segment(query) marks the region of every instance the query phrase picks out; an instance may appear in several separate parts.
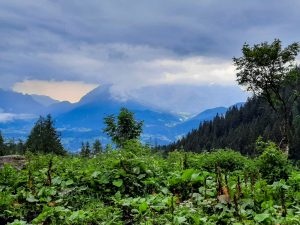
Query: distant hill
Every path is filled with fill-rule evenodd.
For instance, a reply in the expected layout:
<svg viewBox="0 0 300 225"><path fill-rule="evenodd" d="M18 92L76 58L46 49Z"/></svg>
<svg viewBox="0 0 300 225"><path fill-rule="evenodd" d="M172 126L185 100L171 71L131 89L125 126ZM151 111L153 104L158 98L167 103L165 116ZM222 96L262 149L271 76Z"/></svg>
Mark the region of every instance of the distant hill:
<svg viewBox="0 0 300 225"><path fill-rule="evenodd" d="M71 146L76 145L88 137L90 139L100 138L103 142L107 142L107 137L102 133L102 129L104 126L103 121L104 117L113 114L118 114L121 107L125 107L134 112L136 119L145 121L143 129L144 131L143 139L145 142L156 141L160 143L168 143L174 139L167 124L175 124L180 122L180 116L169 113L156 111L138 102L130 100L126 101L122 101L113 97L111 94L108 86L103 86L95 89L82 98L79 102L74 105L72 109L57 116L56 119L57 126L65 129L61 132L65 135L68 134L68 145ZM79 132L81 137L73 138L75 130Z"/></svg>
<svg viewBox="0 0 300 225"><path fill-rule="evenodd" d="M151 105L142 103L135 99L129 99L125 101L114 96L110 91L111 85L105 85L97 88L82 97L80 101L76 103L64 102L58 102L47 97L43 96L37 96L23 95L18 93L3 91L0 100L0 109L3 105L2 113L10 112L17 115L30 112L33 116L29 117L19 116L12 117L11 120L0 123L0 128L7 137L25 139L34 123L39 115L53 114L57 127L61 133L63 142L65 147L70 150L75 151L79 148L82 142L89 141L93 141L98 137L104 144L109 142L109 138L102 132L104 126L103 122L103 118L111 114L118 114L121 107L125 107L134 112L136 119L144 121L142 140L147 143L154 145L159 144L168 144L187 134L190 130L198 128L201 122L214 118L217 114L222 115L228 110L224 107L219 107L203 111L191 118L187 119L180 115L161 110Z"/></svg>
<svg viewBox="0 0 300 225"><path fill-rule="evenodd" d="M242 153L248 155L252 155L256 154L255 149L255 143L258 137L261 136L266 140L271 140L279 144L281 139L280 124L278 118L274 112L269 106L264 99L257 97L253 97L244 104L238 104L232 107L222 116L218 115L211 120L203 123L196 129L192 130L186 135L179 140L161 148L167 151L171 151L182 148L187 151L199 152L222 148L229 148L240 151ZM291 132L293 132L293 139L290 146L291 150L291 157L296 158L300 158L300 124L297 116L294 119L294 126ZM294 110L295 116L300 114L300 100L299 98L295 105Z"/></svg>
<svg viewBox="0 0 300 225"><path fill-rule="evenodd" d="M44 106L46 106L46 107L56 103L59 103L60 101L53 99L47 96L42 95L38 95L32 94L31 96L35 101Z"/></svg>
<svg viewBox="0 0 300 225"><path fill-rule="evenodd" d="M34 99L32 96L26 94L26 95L19 93L14 92L1 89L0 90L0 112L13 113L23 113L21 114L28 113L33 114L41 112L43 110L44 106L36 101Z"/></svg>
<svg viewBox="0 0 300 225"><path fill-rule="evenodd" d="M194 129L197 129L201 123L205 121L209 121L217 115L221 115L225 114L228 109L229 108L223 107L215 107L217 108L209 109L208 109L185 121L175 126L174 129L177 133L181 133L185 134L190 131Z"/></svg>

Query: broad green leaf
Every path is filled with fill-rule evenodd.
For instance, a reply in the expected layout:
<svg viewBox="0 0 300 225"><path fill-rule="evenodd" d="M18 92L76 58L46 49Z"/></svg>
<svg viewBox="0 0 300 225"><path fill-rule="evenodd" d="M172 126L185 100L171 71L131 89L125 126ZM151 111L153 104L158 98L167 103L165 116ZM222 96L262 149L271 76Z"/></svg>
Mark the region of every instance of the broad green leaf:
<svg viewBox="0 0 300 225"><path fill-rule="evenodd" d="M255 221L260 222L258 223L265 221L268 217L269 219L270 215L266 213L261 213L263 214L257 214L254 218Z"/></svg>
<svg viewBox="0 0 300 225"><path fill-rule="evenodd" d="M71 179L70 179L66 181L66 185L68 186L74 183L75 182Z"/></svg>
<svg viewBox="0 0 300 225"><path fill-rule="evenodd" d="M185 222L186 221L186 217L182 216L180 217L175 217L175 220L177 224L181 224Z"/></svg>
<svg viewBox="0 0 300 225"><path fill-rule="evenodd" d="M26 199L27 201L33 203L34 202L38 202L38 200L31 194L29 194Z"/></svg>
<svg viewBox="0 0 300 225"><path fill-rule="evenodd" d="M139 206L139 210L141 213L145 212L148 208L148 204L145 202L141 203Z"/></svg>
<svg viewBox="0 0 300 225"><path fill-rule="evenodd" d="M113 185L117 187L121 187L123 184L123 180L119 179L114 181L113 180Z"/></svg>

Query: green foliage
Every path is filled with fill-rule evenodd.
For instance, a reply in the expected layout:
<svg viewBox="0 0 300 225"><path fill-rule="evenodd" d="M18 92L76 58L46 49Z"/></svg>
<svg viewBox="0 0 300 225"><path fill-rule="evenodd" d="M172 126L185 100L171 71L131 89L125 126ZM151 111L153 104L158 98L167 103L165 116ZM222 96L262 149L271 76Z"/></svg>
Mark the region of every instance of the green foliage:
<svg viewBox="0 0 300 225"><path fill-rule="evenodd" d="M234 63L238 71L237 76L237 80L240 85L245 85L249 91L253 91L257 95L261 94L271 101L273 101L269 103L275 106L276 101L280 101L278 94L279 94L280 90L287 78L289 78L289 73L293 67L292 63L294 62L297 55L299 51L300 47L298 43L294 43L283 49L282 48L280 39L275 39L271 44L264 42L260 44L257 44L252 47L245 43L242 49L243 56L239 58L233 58Z"/></svg>
<svg viewBox="0 0 300 225"><path fill-rule="evenodd" d="M282 138L281 143L288 153L289 150L289 145L292 140L292 134L291 130L292 126L293 108L295 102L299 95L298 88L294 85L295 81L299 79L299 74L293 64L300 49L300 45L298 43L294 43L282 49L281 41L279 39L275 39L271 44L264 42L260 44L257 44L252 47L245 43L242 49L243 56L239 58L233 58L233 60L237 70L237 80L240 85L246 86L248 91L252 91L255 95L264 97L275 112L280 120Z"/></svg>
<svg viewBox="0 0 300 225"><path fill-rule="evenodd" d="M266 102L260 97L253 97L246 102L241 108L233 107L227 111L224 116L215 118L211 121L203 122L198 129L193 130L188 134L176 142L167 146L161 147L161 150L169 151L173 151L182 147L185 151L201 152L212 151L213 149L228 148L241 152L242 155L247 155L253 157L257 156L259 153L257 150L256 142L260 135L263 140L270 140L279 145L282 139L281 128L281 123L276 114ZM289 158L294 159L300 159L300 122L299 118L300 108L300 99L298 98L293 110L293 127L291 128L292 136L293 137L290 144L290 151ZM298 81L296 86L300 91L300 84Z"/></svg>
<svg viewBox="0 0 300 225"><path fill-rule="evenodd" d="M237 170L242 170L247 159L238 152L232 150L226 149L228 150L217 150L209 154L208 153L206 158L205 156L203 160L204 164L203 167L211 171L218 167L222 169L222 171L227 172L231 172Z"/></svg>
<svg viewBox="0 0 300 225"><path fill-rule="evenodd" d="M26 146L29 151L36 153L51 153L58 154L62 155L66 153L64 150L60 140L60 137L57 131L55 130L54 125L54 121L53 121L51 116L49 114L46 118L42 117L41 116L37 122L36 122L34 127L33 127L29 136L26 142Z"/></svg>
<svg viewBox="0 0 300 225"><path fill-rule="evenodd" d="M28 161L24 169L18 170L9 165L5 165L0 171L0 224L129 224L266 224L297 224L300 218L300 172L291 166L292 172L287 180L278 180L273 183L263 174L263 170L255 170L262 161L269 163L278 158L278 148L275 155L273 145L268 145L258 160L259 164L231 150L221 150L201 154L178 151L170 153L166 159L157 154L153 154L148 147L132 140L126 142L123 148L102 153L90 158L74 156L42 155L26 154ZM271 154L277 156L269 160ZM215 167L219 168L216 172Z"/></svg>
<svg viewBox="0 0 300 225"><path fill-rule="evenodd" d="M245 165L249 160L249 159L243 156L238 152L228 149L218 149L220 150L215 150L209 153L196 154L194 153L187 153L187 165L191 167L213 172L217 169L215 168L219 168L224 172L231 172L237 170L243 170L243 169ZM169 154L171 155L175 154L173 152Z"/></svg>
<svg viewBox="0 0 300 225"><path fill-rule="evenodd" d="M93 144L93 155L96 155L102 153L103 150L102 145L100 141L100 140L97 139Z"/></svg>
<svg viewBox="0 0 300 225"><path fill-rule="evenodd" d="M113 142L119 147L122 147L126 141L131 140L137 139L141 136L143 123L142 121L136 121L134 118L134 114L127 109L125 108L121 108L120 112L117 118L117 122L114 115L111 115L103 119L106 126L103 130L105 133L111 137Z"/></svg>
<svg viewBox="0 0 300 225"><path fill-rule="evenodd" d="M19 154L24 154L25 150L25 146L22 140L14 141L16 140L12 139L5 140L0 130L0 156L8 155Z"/></svg>
<svg viewBox="0 0 300 225"><path fill-rule="evenodd" d="M262 154L259 156L258 161L258 167L263 178L267 180L270 184L281 179L288 179L290 172L291 167L286 154L281 151L275 143L271 142L268 142L263 145L265 146Z"/></svg>
<svg viewBox="0 0 300 225"><path fill-rule="evenodd" d="M91 151L89 142L84 143L82 142L81 150L80 152L80 156L85 157L90 157L91 155Z"/></svg>
<svg viewBox="0 0 300 225"><path fill-rule="evenodd" d="M0 130L0 156L6 155L5 154L5 148L4 139Z"/></svg>

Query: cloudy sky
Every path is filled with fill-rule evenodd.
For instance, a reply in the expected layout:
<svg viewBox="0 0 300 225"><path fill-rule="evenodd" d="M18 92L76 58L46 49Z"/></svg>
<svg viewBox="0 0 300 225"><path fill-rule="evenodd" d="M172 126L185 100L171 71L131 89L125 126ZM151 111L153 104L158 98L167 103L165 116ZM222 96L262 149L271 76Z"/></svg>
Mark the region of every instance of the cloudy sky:
<svg viewBox="0 0 300 225"><path fill-rule="evenodd" d="M221 87L227 90L237 90L234 68L232 64L232 56L240 56L240 50L244 42L252 44L281 38L284 45L300 40L299 17L300 1L296 0L253 0L249 1L231 0L113 0L106 1L90 0L1 0L0 8L0 88L9 89L25 93L44 94L60 100L78 101L82 95L101 84L113 84L112 91L117 95L135 95L145 97L146 93L141 94L141 90L153 87L155 91L160 87L172 91L171 85L183 91L177 95L185 95L181 100L186 101L194 95L196 88L200 93L202 87ZM223 100L230 98L232 102L245 99L246 93L236 91L236 96L222 91ZM167 104L165 99L168 94L161 96L161 102ZM159 101L159 96L155 96L155 101Z"/></svg>

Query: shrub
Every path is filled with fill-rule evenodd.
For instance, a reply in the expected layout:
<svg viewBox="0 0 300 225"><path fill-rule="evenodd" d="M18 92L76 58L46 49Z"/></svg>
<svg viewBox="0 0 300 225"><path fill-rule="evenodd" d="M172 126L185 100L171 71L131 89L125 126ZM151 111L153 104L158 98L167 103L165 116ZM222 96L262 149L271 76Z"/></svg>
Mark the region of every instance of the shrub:
<svg viewBox="0 0 300 225"><path fill-rule="evenodd" d="M272 142L268 142L268 143L265 147L264 152L259 157L257 163L257 165L262 176L262 178L267 179L268 183L272 183L281 179L288 179L290 172L291 167L289 162L288 160L288 156L280 150L276 144Z"/></svg>
<svg viewBox="0 0 300 225"><path fill-rule="evenodd" d="M227 172L231 172L237 170L242 170L247 160L247 158L243 156L238 152L228 149L220 149L222 150L217 150L213 152L205 154L207 155L201 159L203 159L203 163L202 167L207 170L210 171L214 171L216 167L219 167L222 171Z"/></svg>

